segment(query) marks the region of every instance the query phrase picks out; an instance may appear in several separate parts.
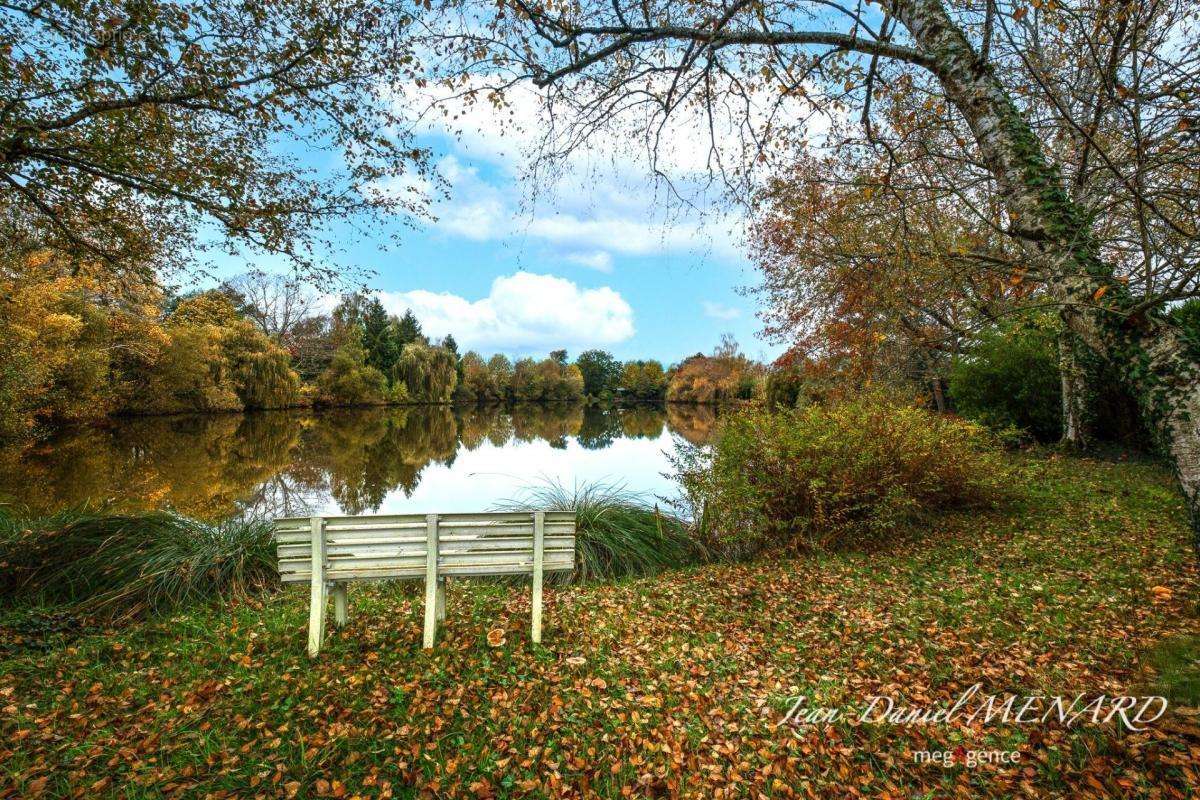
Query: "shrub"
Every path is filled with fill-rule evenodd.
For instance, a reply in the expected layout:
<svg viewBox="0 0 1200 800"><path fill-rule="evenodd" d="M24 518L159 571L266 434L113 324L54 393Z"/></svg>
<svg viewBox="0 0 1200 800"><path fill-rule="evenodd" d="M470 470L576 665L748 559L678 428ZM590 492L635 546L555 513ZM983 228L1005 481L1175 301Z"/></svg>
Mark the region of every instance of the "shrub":
<svg viewBox="0 0 1200 800"><path fill-rule="evenodd" d="M849 545L882 534L937 510L988 507L1009 494L1009 469L987 433L971 423L873 397L860 397L837 405L776 412L754 411L721 418L709 447L684 451L676 465L686 499L727 557L749 556L767 547L798 549Z"/></svg>
<svg viewBox="0 0 1200 800"><path fill-rule="evenodd" d="M575 511L577 524L575 581L612 579L625 576L653 574L665 569L695 564L705 560L705 551L690 535L684 522L650 503L643 495L626 490L622 485L598 482L577 484L570 488L549 479L545 483L528 488L523 497L502 504L501 510L520 511Z"/></svg>
<svg viewBox="0 0 1200 800"><path fill-rule="evenodd" d="M66 511L50 517L25 519L0 512L0 596L63 606L74 613L115 621L176 609L190 602L245 595L278 582L270 523L265 521L229 521L218 524L208 524L166 511L124 515L91 513L87 511Z"/></svg>
<svg viewBox="0 0 1200 800"><path fill-rule="evenodd" d="M968 418L997 429L1012 427L1025 429L1040 441L1054 441L1060 437L1062 429L1062 401L1056 332L1045 325L1017 324L982 332L968 356L956 359L949 376L949 391L956 410Z"/></svg>
<svg viewBox="0 0 1200 800"><path fill-rule="evenodd" d="M319 405L335 406L376 405L387 401L387 385L385 376L375 368L366 364L366 352L358 341L353 338L336 351L329 366L317 379L317 401Z"/></svg>

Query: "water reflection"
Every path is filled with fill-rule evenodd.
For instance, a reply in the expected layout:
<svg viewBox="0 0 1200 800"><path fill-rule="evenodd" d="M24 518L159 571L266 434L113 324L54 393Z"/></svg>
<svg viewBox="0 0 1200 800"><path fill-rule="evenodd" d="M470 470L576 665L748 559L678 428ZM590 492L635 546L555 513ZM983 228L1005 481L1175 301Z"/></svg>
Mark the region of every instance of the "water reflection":
<svg viewBox="0 0 1200 800"><path fill-rule="evenodd" d="M170 507L189 515L213 519L249 512L273 515L329 512L356 513L480 509L513 495L534 479L620 481L635 489L663 495L673 489L663 474L680 439L696 445L706 440L717 418L714 409L700 406L641 407L608 409L571 404L466 407L415 407L123 419L104 427L66 433L22 452L0 453L0 498L40 512L85 503L103 503L119 509Z"/></svg>

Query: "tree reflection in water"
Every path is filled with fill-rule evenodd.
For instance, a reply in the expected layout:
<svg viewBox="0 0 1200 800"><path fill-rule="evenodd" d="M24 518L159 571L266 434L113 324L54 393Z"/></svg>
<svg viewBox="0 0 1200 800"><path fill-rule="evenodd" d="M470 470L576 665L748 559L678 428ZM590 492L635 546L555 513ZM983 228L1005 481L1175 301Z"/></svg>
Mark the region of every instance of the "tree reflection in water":
<svg viewBox="0 0 1200 800"><path fill-rule="evenodd" d="M122 510L169 507L191 516L214 519L241 514L301 515L329 507L331 500L347 514L369 513L379 508L389 494L399 491L410 497L432 464L452 468L457 456L484 448L514 448L518 443L545 442L557 450L567 450L572 442L585 451L603 451L624 440L657 440L665 429L694 445L706 441L718 416L715 409L702 406L607 408L562 403L469 407L423 406L336 410L325 412L288 412L114 419L106 427L64 432L22 451L0 452L0 499L37 513L86 504Z"/></svg>

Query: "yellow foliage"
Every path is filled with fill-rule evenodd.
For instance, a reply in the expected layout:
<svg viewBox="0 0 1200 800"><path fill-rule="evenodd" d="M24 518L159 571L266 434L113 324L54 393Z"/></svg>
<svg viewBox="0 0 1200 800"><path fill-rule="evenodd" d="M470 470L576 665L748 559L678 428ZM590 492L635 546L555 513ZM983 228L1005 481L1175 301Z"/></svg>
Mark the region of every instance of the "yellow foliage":
<svg viewBox="0 0 1200 800"><path fill-rule="evenodd" d="M289 366L287 354L241 316L229 298L213 292L182 300L165 325L160 321L163 296L155 286L130 287L113 283L106 273L92 265L71 264L46 252L25 258L16 269L0 270L0 296L6 299L0 319L0 440L24 438L42 422L81 422L100 418L115 411L168 412L211 410L239 410L245 407L276 407L296 404L299 397L299 380Z"/></svg>
<svg viewBox="0 0 1200 800"><path fill-rule="evenodd" d="M0 318L0 350L4 355L0 370L0 439L25 436L40 420L81 421L97 418L119 408L122 383L113 378L127 354L152 349L136 341L152 332L145 323L128 321L159 300L156 290L122 291L98 278L99 271L89 265L72 265L44 251L27 257L19 270L0 271L0 294L8 301ZM119 302L99 303L102 296Z"/></svg>

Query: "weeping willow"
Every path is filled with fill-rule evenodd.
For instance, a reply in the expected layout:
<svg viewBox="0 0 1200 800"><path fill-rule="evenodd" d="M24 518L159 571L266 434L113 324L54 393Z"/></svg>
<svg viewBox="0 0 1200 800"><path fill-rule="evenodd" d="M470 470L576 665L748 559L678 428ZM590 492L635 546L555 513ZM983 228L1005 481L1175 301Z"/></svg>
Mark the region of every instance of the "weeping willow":
<svg viewBox="0 0 1200 800"><path fill-rule="evenodd" d="M449 403L453 395L457 384L456 358L449 350L439 347L433 347L420 343L411 343L406 345L394 368L394 384L404 387L407 402L434 403Z"/></svg>
<svg viewBox="0 0 1200 800"><path fill-rule="evenodd" d="M287 354L279 348L272 347L262 352L245 354L236 368L237 393L245 408L252 409L284 408L296 405L300 398L300 379L291 367Z"/></svg>

